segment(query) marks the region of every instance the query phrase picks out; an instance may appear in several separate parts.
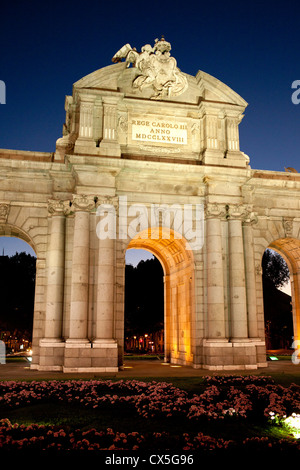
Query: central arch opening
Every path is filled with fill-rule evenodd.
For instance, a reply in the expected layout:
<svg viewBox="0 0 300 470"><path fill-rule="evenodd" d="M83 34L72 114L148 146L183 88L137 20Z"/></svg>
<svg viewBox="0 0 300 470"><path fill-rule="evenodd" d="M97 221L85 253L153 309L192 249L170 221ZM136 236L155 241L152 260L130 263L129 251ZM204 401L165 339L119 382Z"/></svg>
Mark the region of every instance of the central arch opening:
<svg viewBox="0 0 300 470"><path fill-rule="evenodd" d="M127 355L143 355L147 357L159 357L163 356L164 350L164 295L163 268L159 260L150 252L138 249L129 249L126 253L125 288L125 312L124 353Z"/></svg>
<svg viewBox="0 0 300 470"><path fill-rule="evenodd" d="M163 276L164 312L163 318L164 328L164 343L163 348L165 361L177 364L189 365L193 363L194 331L193 325L194 319L194 267L193 254L187 242L184 238L168 228L161 227L157 228L146 229L137 234L128 244L127 249L141 249L151 253L156 257L162 266Z"/></svg>

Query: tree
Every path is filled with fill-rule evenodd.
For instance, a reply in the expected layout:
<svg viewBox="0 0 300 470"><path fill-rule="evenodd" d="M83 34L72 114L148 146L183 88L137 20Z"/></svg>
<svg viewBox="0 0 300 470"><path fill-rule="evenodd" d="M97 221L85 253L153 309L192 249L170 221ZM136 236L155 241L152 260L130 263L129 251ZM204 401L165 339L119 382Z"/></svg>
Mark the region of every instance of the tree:
<svg viewBox="0 0 300 470"><path fill-rule="evenodd" d="M285 261L278 253L268 249L265 252L262 260L263 278L263 289L264 313L266 332L266 345L268 350L280 349L284 348L288 349L291 347L293 332L293 326L291 302L290 296L277 289L282 286L288 281L290 276L288 267Z"/></svg>
<svg viewBox="0 0 300 470"><path fill-rule="evenodd" d="M136 268L131 265L126 265L125 276L125 330L127 335L141 335L153 333L162 329L164 321L164 295L163 270L161 265L157 258L153 258L145 261L140 261Z"/></svg>
<svg viewBox="0 0 300 470"><path fill-rule="evenodd" d="M284 259L277 252L267 249L264 253L262 260L263 278L268 279L274 284L276 288L283 286L289 279L290 276L288 267Z"/></svg>
<svg viewBox="0 0 300 470"><path fill-rule="evenodd" d="M0 256L0 274L1 296L0 319L0 327L5 328L9 330L13 329L28 330L32 333L32 329L34 305L35 282L36 268L36 258L33 256L24 252L17 253L13 256Z"/></svg>

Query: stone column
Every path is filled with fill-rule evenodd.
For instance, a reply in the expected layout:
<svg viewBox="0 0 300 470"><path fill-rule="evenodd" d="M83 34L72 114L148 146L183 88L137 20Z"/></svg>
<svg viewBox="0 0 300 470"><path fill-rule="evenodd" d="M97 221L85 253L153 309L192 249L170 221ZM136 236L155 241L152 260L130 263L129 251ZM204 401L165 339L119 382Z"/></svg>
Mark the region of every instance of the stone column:
<svg viewBox="0 0 300 470"><path fill-rule="evenodd" d="M46 298L45 325L44 337L39 341L40 351L39 365L37 367L38 370L61 370L63 365L63 359L64 343L62 337L63 311L64 299L64 276L65 254L65 216L68 210L68 202L54 200L49 201L48 210L51 217L51 225L50 234L47 257L47 274L46 281L47 285Z"/></svg>
<svg viewBox="0 0 300 470"><path fill-rule="evenodd" d="M70 330L68 342L81 342L85 343L88 342L87 336L88 304L89 272L89 241L90 233L89 224L90 210L95 207L95 203L92 197L78 195L73 198L72 208L75 212L73 250L72 272L71 295L70 324Z"/></svg>
<svg viewBox="0 0 300 470"><path fill-rule="evenodd" d="M241 217L244 210L243 206L238 205L229 207L228 234L229 262L229 278L230 300L231 340L248 338L247 312L246 297L245 271L244 254L244 249L242 225Z"/></svg>
<svg viewBox="0 0 300 470"><path fill-rule="evenodd" d="M223 270L222 247L221 220L222 211L218 204L208 204L206 212L206 229L207 273L207 339L225 339L225 324L224 301L224 285Z"/></svg>
<svg viewBox="0 0 300 470"><path fill-rule="evenodd" d="M107 238L109 239L99 240L98 271L97 302L96 329L96 337L95 341L102 340L112 340L114 336L114 278L115 256L114 244L116 240Z"/></svg>
<svg viewBox="0 0 300 470"><path fill-rule="evenodd" d="M98 206L97 213L100 216L106 214L104 220L108 222L103 227L102 231L100 223L97 227L98 245L98 266L97 289L97 297L95 337L92 344L93 348L93 360L92 364L96 367L103 367L107 370L114 371L118 370L118 346L115 337L115 316L115 264L116 258L115 249L116 227L116 210L117 200L112 197L98 201L98 204L102 203L102 209Z"/></svg>
<svg viewBox="0 0 300 470"><path fill-rule="evenodd" d="M116 228L116 222L118 199L114 197L100 197L98 200L97 215L101 218L97 225L96 232L98 239L98 269L97 292L96 326L95 335L95 341L101 342L102 340L113 339L114 335L114 296L115 274L115 250Z"/></svg>
<svg viewBox="0 0 300 470"><path fill-rule="evenodd" d="M47 276L47 293L46 308L45 337L43 341L61 341L62 335L63 307L64 283L64 270L65 248L65 217L67 206L64 201L49 201L48 209L51 216L51 230L48 251Z"/></svg>

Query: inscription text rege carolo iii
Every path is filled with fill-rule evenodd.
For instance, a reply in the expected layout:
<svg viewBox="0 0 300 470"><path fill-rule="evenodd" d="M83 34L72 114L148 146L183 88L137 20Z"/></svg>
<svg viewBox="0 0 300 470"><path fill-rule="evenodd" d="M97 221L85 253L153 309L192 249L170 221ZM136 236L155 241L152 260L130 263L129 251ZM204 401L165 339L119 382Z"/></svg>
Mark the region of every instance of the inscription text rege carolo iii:
<svg viewBox="0 0 300 470"><path fill-rule="evenodd" d="M139 141L143 141L174 144L187 145L187 127L186 123L169 120L146 119L140 119L136 118L131 120L132 136L132 140Z"/></svg>

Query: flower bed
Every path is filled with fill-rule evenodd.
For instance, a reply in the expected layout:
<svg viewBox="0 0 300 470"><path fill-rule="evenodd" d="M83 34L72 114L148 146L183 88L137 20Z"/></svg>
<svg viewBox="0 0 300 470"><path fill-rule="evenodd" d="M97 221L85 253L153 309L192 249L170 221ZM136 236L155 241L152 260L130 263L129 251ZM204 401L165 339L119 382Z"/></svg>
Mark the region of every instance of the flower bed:
<svg viewBox="0 0 300 470"><path fill-rule="evenodd" d="M185 451L204 451L230 450L242 444L244 449L251 448L300 450L300 445L290 437L283 439L271 439L264 437L246 438L238 442L206 435L199 431L202 424L212 422L218 423L247 422L267 426L275 415L277 426L281 426L281 421L284 417L300 413L300 387L293 384L287 388L277 385L269 377L245 377L228 376L224 377L208 377L204 378L205 390L201 393L192 395L168 383L158 382L96 380L84 381L44 381L22 382L12 381L0 383L0 410L4 419L0 420L0 448L9 450L13 449L68 450L148 450L152 448L156 450L175 449ZM13 424L5 417L5 412L35 405L48 403L76 406L94 410L117 411L121 416L123 408L129 409L132 416L132 427L134 428L134 416L147 420L170 420L170 432L138 432L134 429L126 433L109 428L104 430L94 429L84 430L76 429L76 423L72 426L49 426L34 424L27 426L20 424ZM180 434L171 431L174 423L182 423L182 430ZM184 432L185 423L194 423L195 432Z"/></svg>
<svg viewBox="0 0 300 470"><path fill-rule="evenodd" d="M199 433L193 436L185 433L179 436L174 436L170 433L153 433L145 436L139 432L119 433L109 428L105 431L99 431L92 429L86 431L76 430L72 431L67 428L61 427L37 425L33 424L29 426L14 424L3 418L0 422L0 451L31 451L35 453L39 451L69 452L74 451L137 451L150 453L155 452L177 452L192 453L196 451L198 455L215 452L235 452L242 444L243 452L262 451L286 453L291 457L295 452L299 452L300 448L298 444L288 439L274 440L264 437L247 438L240 443L228 440L219 439Z"/></svg>

